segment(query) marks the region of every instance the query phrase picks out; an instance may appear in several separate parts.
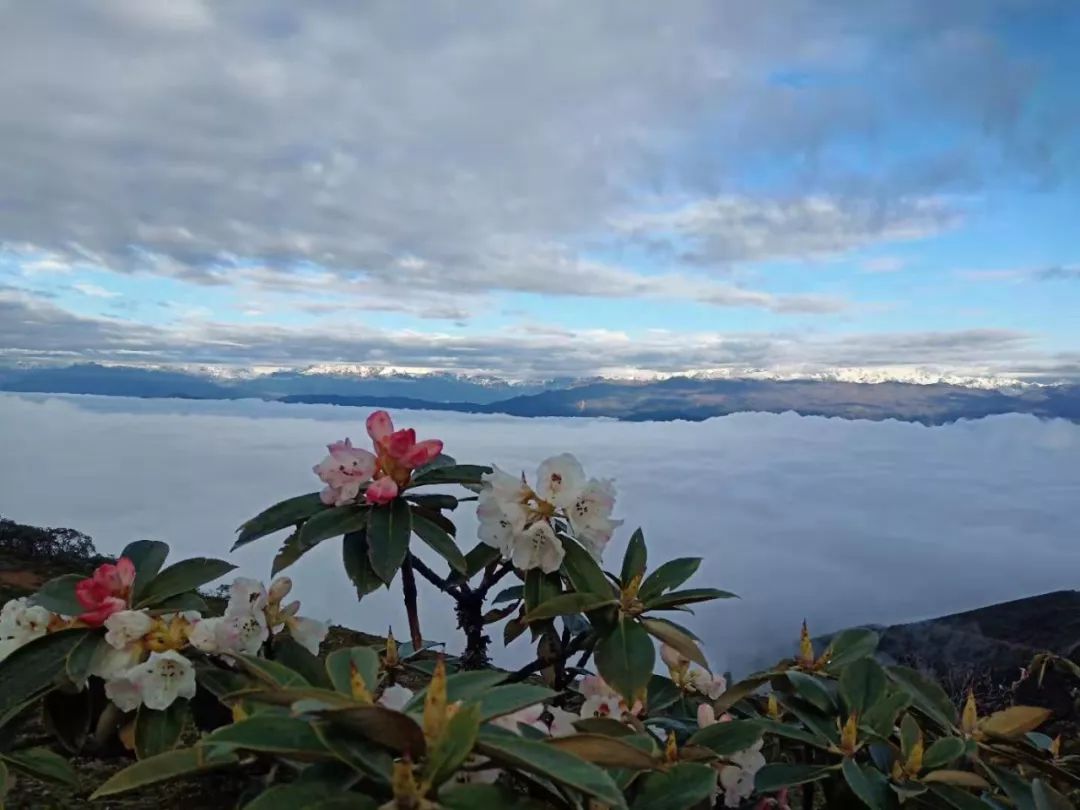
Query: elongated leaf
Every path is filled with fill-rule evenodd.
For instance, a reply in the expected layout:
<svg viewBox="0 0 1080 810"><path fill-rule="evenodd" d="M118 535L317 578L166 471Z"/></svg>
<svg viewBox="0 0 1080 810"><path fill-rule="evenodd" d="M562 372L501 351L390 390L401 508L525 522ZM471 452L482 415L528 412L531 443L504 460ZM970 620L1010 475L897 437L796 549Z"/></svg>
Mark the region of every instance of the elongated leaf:
<svg viewBox="0 0 1080 810"><path fill-rule="evenodd" d="M351 694L351 676L354 667L362 679L367 690L373 694L377 689L379 678L379 658L375 650L368 647L351 647L353 648L335 650L327 656L325 667L333 687L343 694Z"/></svg>
<svg viewBox="0 0 1080 810"><path fill-rule="evenodd" d="M235 658L243 669L263 684L286 687L293 686L310 686L307 680L299 673L281 663L260 657L247 655L240 655Z"/></svg>
<svg viewBox="0 0 1080 810"><path fill-rule="evenodd" d="M492 604L500 604L506 602L518 601L524 598L524 589L522 585L514 585L506 588L499 592L492 600Z"/></svg>
<svg viewBox="0 0 1080 810"><path fill-rule="evenodd" d="M139 707L135 723L135 751L138 759L146 759L174 749L179 742L185 727L191 716L187 700L177 699L164 711L151 710L144 706Z"/></svg>
<svg viewBox="0 0 1080 810"><path fill-rule="evenodd" d="M42 701L42 713L46 731L69 753L78 755L82 752L90 733L92 721L95 713L92 696L89 690L75 692L57 689L46 694Z"/></svg>
<svg viewBox="0 0 1080 810"><path fill-rule="evenodd" d="M431 485L445 484L480 485L482 476L492 472L492 468L488 466L462 464L426 469L413 476L407 488Z"/></svg>
<svg viewBox="0 0 1080 810"><path fill-rule="evenodd" d="M5 752L0 756L8 765L15 769L34 777L48 781L69 785L75 785L78 780L74 769L67 759L45 748L36 747L32 748Z"/></svg>
<svg viewBox="0 0 1080 810"><path fill-rule="evenodd" d="M498 561L501 556L499 550L485 543L480 542L471 549L466 555L467 570L464 578L468 579L485 568L490 564Z"/></svg>
<svg viewBox="0 0 1080 810"><path fill-rule="evenodd" d="M614 808L626 808L625 800L619 788L607 773L599 767L544 742L529 741L512 735L490 733L484 728L477 739L477 750L494 761L532 773L600 800Z"/></svg>
<svg viewBox="0 0 1080 810"><path fill-rule="evenodd" d="M286 538L273 560L271 570L271 576L276 576L296 562L309 548L303 547L300 543L299 532L295 531Z"/></svg>
<svg viewBox="0 0 1080 810"><path fill-rule="evenodd" d="M89 797L95 799L117 794L187 775L233 765L239 760L231 751L211 746L200 745L195 747L175 750L137 762L112 776Z"/></svg>
<svg viewBox="0 0 1080 810"><path fill-rule="evenodd" d="M476 670L452 674L448 676L446 681L448 702L469 701L480 697L490 689L506 679L508 673L489 670ZM426 688L417 692L404 708L406 712L420 711L426 697Z"/></svg>
<svg viewBox="0 0 1080 810"><path fill-rule="evenodd" d="M608 597L613 595L613 588L597 562L587 550L574 540L563 536L562 541L565 554L562 567L573 585L575 590L582 593L590 593Z"/></svg>
<svg viewBox="0 0 1080 810"><path fill-rule="evenodd" d="M429 749L425 761L424 774L426 779L436 787L452 777L471 752L476 740L480 725L480 711L477 705L468 705L458 710L450 719L439 738Z"/></svg>
<svg viewBox="0 0 1080 810"><path fill-rule="evenodd" d="M481 721L487 721L499 716L506 715L555 697L558 693L543 686L528 684L508 684L489 688L480 694L478 698L478 703Z"/></svg>
<svg viewBox="0 0 1080 810"><path fill-rule="evenodd" d="M682 629L673 623L660 619L641 617L640 623L648 633L674 649L689 660L699 664L707 670L711 670L708 661L695 640Z"/></svg>
<svg viewBox="0 0 1080 810"><path fill-rule="evenodd" d="M681 698L682 692L669 677L654 674L650 679L647 689L646 707L650 716L655 716Z"/></svg>
<svg viewBox="0 0 1080 810"><path fill-rule="evenodd" d="M393 757L383 748L348 731L336 729L325 721L314 725L316 733L325 746L341 761L359 773L380 784L387 786L391 785Z"/></svg>
<svg viewBox="0 0 1080 810"><path fill-rule="evenodd" d="M415 761L423 756L426 749L426 744L422 731L415 721L406 714L375 705L358 705L348 708L324 711L318 713L321 719L335 727L347 732L359 734L368 740L401 754L409 754Z"/></svg>
<svg viewBox="0 0 1080 810"><path fill-rule="evenodd" d="M196 591L189 591L164 600L158 603L149 611L151 615L159 616L163 614L190 611L205 612L209 609L206 602Z"/></svg>
<svg viewBox="0 0 1080 810"><path fill-rule="evenodd" d="M627 586L635 576L643 576L647 566L647 550L642 530L638 528L633 532L624 555L621 568L620 578L623 588Z"/></svg>
<svg viewBox="0 0 1080 810"><path fill-rule="evenodd" d="M0 717L6 716L10 710L20 706L33 697L51 689L58 678L66 676L67 656L92 631L88 629L68 629L45 635L18 648L0 663Z"/></svg>
<svg viewBox="0 0 1080 810"><path fill-rule="evenodd" d="M925 769L932 770L941 768L953 762L963 755L967 745L963 739L956 737L942 737L935 741L925 751L922 764Z"/></svg>
<svg viewBox="0 0 1080 810"><path fill-rule="evenodd" d="M838 671L852 662L873 655L877 648L879 641L878 633L864 628L855 628L842 631L833 638L829 646L829 664L828 669L832 672Z"/></svg>
<svg viewBox="0 0 1080 810"><path fill-rule="evenodd" d="M759 725L763 733L772 734L789 739L797 740L818 748L827 749L831 744L829 740L801 727L768 718L755 718L754 722Z"/></svg>
<svg viewBox="0 0 1080 810"><path fill-rule="evenodd" d="M942 770L931 771L920 778L924 784L948 784L961 787L979 789L988 789L989 785L985 779L977 774L969 771L949 770Z"/></svg>
<svg viewBox="0 0 1080 810"><path fill-rule="evenodd" d="M325 509L307 520L298 531L298 544L303 551L308 550L324 540L364 529L367 525L370 508L360 506L350 505Z"/></svg>
<svg viewBox="0 0 1080 810"><path fill-rule="evenodd" d="M931 794L941 799L950 806L959 810L1000 810L1002 805L985 802L963 789L948 785L940 784L930 785Z"/></svg>
<svg viewBox="0 0 1080 810"><path fill-rule="evenodd" d="M68 616L79 616L86 610L77 599L75 595L75 586L86 577L75 574L68 574L53 579L43 584L35 594L31 597L30 601L47 609L52 612Z"/></svg>
<svg viewBox="0 0 1080 810"><path fill-rule="evenodd" d="M748 748L755 744L762 736L762 727L754 720L732 720L728 722L716 723L699 730L690 737L689 744L704 746L720 756L728 756Z"/></svg>
<svg viewBox="0 0 1080 810"><path fill-rule="evenodd" d="M913 750L923 739L922 731L918 723L912 714L908 713L902 719L900 730L901 754L905 760L910 756Z"/></svg>
<svg viewBox="0 0 1080 810"><path fill-rule="evenodd" d="M910 706L912 701L910 694L905 691L896 691L882 699L865 713L861 719L862 726L867 727L880 737L891 737L899 713Z"/></svg>
<svg viewBox="0 0 1080 810"><path fill-rule="evenodd" d="M835 766L822 766L782 763L770 763L762 767L757 773L755 779L755 790L760 793L766 793L773 792L782 788L815 782L830 777L835 771Z"/></svg>
<svg viewBox="0 0 1080 810"><path fill-rule="evenodd" d="M547 575L539 569L531 569L525 573L523 588L524 605L526 613L538 607L549 600L561 594L562 588L562 581L558 571Z"/></svg>
<svg viewBox="0 0 1080 810"><path fill-rule="evenodd" d="M208 744L230 746L244 750L279 754L286 757L304 760L325 758L329 753L313 729L312 723L304 719L276 714L256 714L244 720L218 729L205 738Z"/></svg>
<svg viewBox="0 0 1080 810"><path fill-rule="evenodd" d="M170 598L195 589L214 581L234 570L236 566L225 561L211 558L196 557L183 560L166 568L150 581L136 607L153 606Z"/></svg>
<svg viewBox="0 0 1080 810"><path fill-rule="evenodd" d="M243 524L238 531L239 535L234 545L233 550L262 537L306 520L329 508L320 500L320 494L316 492L288 499L277 503Z"/></svg>
<svg viewBox="0 0 1080 810"><path fill-rule="evenodd" d="M425 543L437 553L444 558L453 569L464 574L467 570L466 558L457 545L455 540L449 533L417 511L413 510L411 515L412 531Z"/></svg>
<svg viewBox="0 0 1080 810"><path fill-rule="evenodd" d="M645 697L655 662L655 650L650 636L641 625L627 617L621 617L611 634L599 641L594 654L596 666L603 679L631 705L639 697Z"/></svg>
<svg viewBox="0 0 1080 810"><path fill-rule="evenodd" d="M797 694L817 708L828 713L836 712L837 706L832 694L823 682L813 675L795 670L791 670L786 673L788 679Z"/></svg>
<svg viewBox="0 0 1080 810"><path fill-rule="evenodd" d="M892 794L889 783L880 772L870 766L860 767L853 758L848 757L843 760L842 770L844 778L854 794L868 807L872 810L887 810L891 806Z"/></svg>
<svg viewBox="0 0 1080 810"><path fill-rule="evenodd" d="M887 677L883 668L873 658L863 658L853 662L842 671L839 680L840 693L849 709L860 716L882 699L886 691Z"/></svg>
<svg viewBox="0 0 1080 810"><path fill-rule="evenodd" d="M1010 739L1022 736L1028 732L1033 731L1047 721L1052 713L1049 709L1027 706L1012 706L994 713L979 722L979 730L988 735L1003 738Z"/></svg>
<svg viewBox="0 0 1080 810"><path fill-rule="evenodd" d="M683 762L676 765L665 772L658 772L647 774L641 783L641 789L632 805L633 810L682 810L697 806L711 796L716 787L716 772L710 767L704 764Z"/></svg>
<svg viewBox="0 0 1080 810"><path fill-rule="evenodd" d="M728 591L711 588L699 588L673 591L652 598L645 603L646 610L670 610L682 607L686 605L721 599L738 598L736 594Z"/></svg>
<svg viewBox="0 0 1080 810"><path fill-rule="evenodd" d="M455 510L459 502L457 498L451 495L445 494L414 494L410 493L406 498L412 503L425 509L438 511L441 510Z"/></svg>
<svg viewBox="0 0 1080 810"><path fill-rule="evenodd" d="M68 678L73 684L80 685L85 682L93 665L95 657L106 643L103 635L100 631L95 633L88 633L78 642L68 654L65 665L65 670Z"/></svg>
<svg viewBox="0 0 1080 810"><path fill-rule="evenodd" d="M626 768L634 770L650 770L657 765L657 760L651 753L632 744L623 738L596 733L580 733L549 739L548 744L561 750L569 752L591 763L610 768Z"/></svg>
<svg viewBox="0 0 1080 810"><path fill-rule="evenodd" d="M1032 792L1036 810L1069 810L1074 807L1070 800L1041 779L1035 779L1032 784Z"/></svg>
<svg viewBox="0 0 1080 810"><path fill-rule="evenodd" d="M890 679L910 695L915 707L942 726L951 727L956 723L956 710L948 696L940 686L913 669L900 666L891 666L887 670Z"/></svg>
<svg viewBox="0 0 1080 810"><path fill-rule="evenodd" d="M759 675L750 677L730 686L713 704L714 709L719 715L740 701L754 694L761 686L769 681L770 676Z"/></svg>
<svg viewBox="0 0 1080 810"><path fill-rule="evenodd" d="M525 621L529 623L559 616L574 615L605 606L617 604L617 600L612 596L606 596L598 594L574 592L562 594L548 599L526 614Z"/></svg>
<svg viewBox="0 0 1080 810"><path fill-rule="evenodd" d="M512 788L494 784L469 784L459 785L446 785L439 795L439 806L445 810L550 810L551 805L536 800Z"/></svg>
<svg viewBox="0 0 1080 810"><path fill-rule="evenodd" d="M308 810L319 805L322 800L329 799L332 795L341 791L340 785L300 780L287 784L274 785L243 806L243 810ZM361 796L357 796L358 801L350 806L363 807Z"/></svg>
<svg viewBox="0 0 1080 810"><path fill-rule="evenodd" d="M644 580L639 591L639 598L646 603L665 592L678 587L691 577L698 569L702 558L679 558L664 563Z"/></svg>
<svg viewBox="0 0 1080 810"><path fill-rule="evenodd" d="M1011 769L999 767L984 763L983 767L1019 810L1035 810L1035 805L1032 786Z"/></svg>
<svg viewBox="0 0 1080 810"><path fill-rule="evenodd" d="M384 583L377 576L371 566L368 554L366 528L346 534L343 539L343 563L346 572L356 589L357 598L360 599L382 587Z"/></svg>
<svg viewBox="0 0 1080 810"><path fill-rule="evenodd" d="M166 543L150 540L138 540L125 547L121 553L120 557L129 559L134 565L136 572L133 588L133 599L137 602L150 582L160 571L170 551L169 547Z"/></svg>
<svg viewBox="0 0 1080 810"><path fill-rule="evenodd" d="M3 810L5 798L11 786L11 778L7 767L3 759L0 757L0 810Z"/></svg>
<svg viewBox="0 0 1080 810"><path fill-rule="evenodd" d="M412 512L405 501L399 498L384 506L374 507L370 510L367 535L369 560L373 571L387 586L391 583L408 553L409 539L412 532L411 520Z"/></svg>
<svg viewBox="0 0 1080 810"><path fill-rule="evenodd" d="M331 688L331 683L323 661L289 635L279 634L273 639L273 657L276 662L287 667L302 677L305 681L313 686L323 688Z"/></svg>

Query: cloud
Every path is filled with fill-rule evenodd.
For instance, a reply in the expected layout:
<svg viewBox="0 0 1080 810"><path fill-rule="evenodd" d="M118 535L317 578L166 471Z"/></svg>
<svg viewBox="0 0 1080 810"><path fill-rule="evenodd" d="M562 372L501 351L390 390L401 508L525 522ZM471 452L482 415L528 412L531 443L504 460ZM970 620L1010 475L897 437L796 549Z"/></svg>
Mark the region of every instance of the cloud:
<svg viewBox="0 0 1080 810"><path fill-rule="evenodd" d="M834 335L774 332L692 333L657 330L635 333L613 330L527 325L488 333L474 333L377 329L352 320L346 312L329 313L314 327L218 323L206 311L185 314L167 327L152 327L112 319L79 317L45 300L0 289L0 358L97 360L250 365L302 365L316 363L352 363L405 366L497 374L512 378L578 377L629 371L663 373L708 369L789 369L804 373L842 367L929 369L957 373L1038 376L1053 367L1062 376L1080 376L1077 360L1045 353L1030 334L1008 329L973 329L952 331Z"/></svg>
<svg viewBox="0 0 1080 810"><path fill-rule="evenodd" d="M1040 269L1033 272L1032 274L1034 278L1040 281L1080 281L1080 265L1066 266L1059 265Z"/></svg>
<svg viewBox="0 0 1080 810"><path fill-rule="evenodd" d="M173 3L110 0L72 10L65 3L39 2L7 5L0 35L0 238L125 272L142 271L212 286L234 283L231 256L289 273L303 265L317 265L345 279L356 275L401 290L550 291L550 279L572 271L579 284L631 281L650 297L655 289L649 275L622 268L622 277L580 281L591 270L585 244L621 236L610 224L650 222L654 200L686 200L677 217L660 223L693 243L678 262L729 262L780 256L815 257L888 240L917 238L950 226L956 213L941 201L941 193L979 187L987 166L959 154L948 138L940 148L895 150L887 135L920 114L994 156L993 172L1050 178L1077 125L1062 111L1051 127L1030 99L1054 71L1005 47L993 27L1002 12L1024 16L1010 3L841 4L829 11L811 0L787 0L782 6L685 0L660 13L609 3L457 4L427 8L423 22L397 4ZM773 312L816 311L798 303L760 299ZM781 182L764 185L746 167L767 166ZM704 296L720 305L737 292L716 288ZM867 158L853 168L851 149Z"/></svg>
<svg viewBox="0 0 1080 810"><path fill-rule="evenodd" d="M78 282L71 285L73 289L81 293L86 296L96 298L115 298L120 296L120 293L115 292L95 284L82 282Z"/></svg>

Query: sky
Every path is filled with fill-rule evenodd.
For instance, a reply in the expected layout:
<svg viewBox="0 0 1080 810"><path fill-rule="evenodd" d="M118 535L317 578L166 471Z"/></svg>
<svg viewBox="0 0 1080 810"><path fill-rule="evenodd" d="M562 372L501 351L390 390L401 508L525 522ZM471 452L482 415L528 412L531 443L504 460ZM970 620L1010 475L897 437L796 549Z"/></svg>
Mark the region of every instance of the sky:
<svg viewBox="0 0 1080 810"><path fill-rule="evenodd" d="M1080 7L1072 0L914 0L902 3L804 0L646 3L565 1L400 3L162 0L0 0L0 362L109 362L276 367L352 363L525 377L760 369L815 371L838 368L996 376L1042 381L1080 379L1080 48Z"/></svg>
<svg viewBox="0 0 1080 810"><path fill-rule="evenodd" d="M745 672L791 653L803 617L816 635L858 624L920 620L1059 589L1074 589L1080 564L1080 516L1075 507L1080 481L1080 424L1013 414L937 427L891 421L873 422L766 414L739 414L700 422L630 423L591 419L525 418L396 410L396 425L415 427L420 438L441 438L457 459L525 472L531 479L544 457L571 450L591 477L612 477L617 493L614 515L625 520L604 554L605 569L616 571L633 528L643 527L652 568L678 556L702 556L703 564L689 586L727 588L741 598L698 606L679 618L699 634L715 667ZM0 515L26 524L74 527L92 536L99 551L115 554L136 538L169 541L175 558L211 555L238 565L237 575L266 578L283 535L268 537L229 554L236 526L276 501L321 487L311 471L329 442L349 435L359 446L365 439L360 409L252 401L191 401L0 394L0 442L7 463L0 465ZM341 569L341 541L327 540L289 569L304 614L380 634L391 624L400 639L407 627L398 585L355 604L355 591ZM425 635L460 651L463 639L441 597L420 580L420 615ZM455 511L460 546L467 551L477 542L474 503ZM491 650L506 666L530 661L527 636L506 648L497 640ZM93 464L93 475L71 460L74 447ZM440 572L446 565L422 548L415 550ZM162 463L145 475L148 446ZM688 475L687 458L698 461Z"/></svg>

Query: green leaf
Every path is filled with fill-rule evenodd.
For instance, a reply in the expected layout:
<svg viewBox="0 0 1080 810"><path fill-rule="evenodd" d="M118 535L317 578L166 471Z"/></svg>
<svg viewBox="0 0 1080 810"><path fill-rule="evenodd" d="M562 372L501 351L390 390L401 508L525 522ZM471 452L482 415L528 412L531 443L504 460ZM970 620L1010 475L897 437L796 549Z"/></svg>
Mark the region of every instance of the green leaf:
<svg viewBox="0 0 1080 810"><path fill-rule="evenodd" d="M368 546L366 528L344 535L342 548L344 568L356 589L357 598L360 599L382 587L384 583L377 576L371 566L368 554Z"/></svg>
<svg viewBox="0 0 1080 810"><path fill-rule="evenodd" d="M218 729L205 738L207 743L230 746L244 750L271 753L302 760L323 757L328 753L309 721L284 715L267 713L254 715L244 720Z"/></svg>
<svg viewBox="0 0 1080 810"><path fill-rule="evenodd" d="M80 691L56 690L49 692L42 701L42 713L46 731L67 751L72 754L80 754L89 735L93 718L95 714L92 696L89 690Z"/></svg>
<svg viewBox="0 0 1080 810"><path fill-rule="evenodd" d="M834 766L822 766L782 763L770 763L762 767L757 773L755 779L755 790L760 793L766 793L773 792L785 787L789 787L819 781L832 775L835 770Z"/></svg>
<svg viewBox="0 0 1080 810"><path fill-rule="evenodd" d="M381 746L402 754L409 754L414 761L423 756L426 749L425 739L421 729L413 719L407 715L378 705L355 705L347 708L325 710L316 713L321 719L349 734L356 734Z"/></svg>
<svg viewBox="0 0 1080 810"><path fill-rule="evenodd" d="M1032 784L1032 793L1036 810L1070 810L1073 806L1071 801L1044 781L1036 777Z"/></svg>
<svg viewBox="0 0 1080 810"><path fill-rule="evenodd" d="M310 686L309 682L299 673L281 663L255 656L245 655L235 656L236 661L250 674L266 685L286 687L295 686Z"/></svg>
<svg viewBox="0 0 1080 810"><path fill-rule="evenodd" d="M681 585L697 571L701 562L701 558L680 558L664 563L644 580L639 591L639 598L646 603L665 592Z"/></svg>
<svg viewBox="0 0 1080 810"><path fill-rule="evenodd" d="M588 762L608 768L623 768L633 770L651 770L658 764L651 745L643 749L628 738L633 735L619 736L612 736L601 733L585 732L552 738L545 741L550 745L573 754ZM588 718L592 720L597 720L602 718Z"/></svg>
<svg viewBox="0 0 1080 810"><path fill-rule="evenodd" d="M233 564L217 559L196 557L183 560L166 568L150 581L136 607L153 606L170 598L198 588L222 577L237 567Z"/></svg>
<svg viewBox="0 0 1080 810"><path fill-rule="evenodd" d="M935 784L930 786L930 792L958 810L1001 810L1002 805L996 803L992 804L985 802L963 789L944 784Z"/></svg>
<svg viewBox="0 0 1080 810"><path fill-rule="evenodd" d="M901 751L902 757L906 760L910 755L914 748L922 738L922 732L918 724L913 715L909 713L904 715L901 723L900 732Z"/></svg>
<svg viewBox="0 0 1080 810"><path fill-rule="evenodd" d="M716 786L716 772L709 766L697 763L679 763L665 772L650 773L641 781L641 788L632 806L636 810L686 810L709 798Z"/></svg>
<svg viewBox="0 0 1080 810"><path fill-rule="evenodd" d="M233 547L234 550L254 540L304 521L329 508L320 500L320 494L316 492L281 501L243 524L238 531L239 536Z"/></svg>
<svg viewBox="0 0 1080 810"><path fill-rule="evenodd" d="M404 500L397 498L386 505L370 508L367 537L368 545L368 555L372 569L382 582L388 585L392 582L398 570L408 554L409 540L412 530L411 518L412 511Z"/></svg>
<svg viewBox="0 0 1080 810"><path fill-rule="evenodd" d="M896 691L882 699L862 716L861 724L867 727L880 737L888 737L892 735L899 713L911 705L912 697L905 691Z"/></svg>
<svg viewBox="0 0 1080 810"><path fill-rule="evenodd" d="M762 736L762 726L754 720L730 720L732 721L715 723L699 730L690 737L689 744L704 746L721 756L728 756L753 746Z"/></svg>
<svg viewBox="0 0 1080 810"><path fill-rule="evenodd" d="M474 670L449 675L446 679L448 704L458 701L469 701L480 697L490 689L506 679L508 673L491 670ZM426 696L426 688L416 692L404 708L405 713L421 710Z"/></svg>
<svg viewBox="0 0 1080 810"><path fill-rule="evenodd" d="M605 606L618 604L617 600L610 596L606 597L600 594L575 592L562 594L553 597L543 602L525 616L525 621L528 623L560 616L581 614Z"/></svg>
<svg viewBox="0 0 1080 810"><path fill-rule="evenodd" d="M728 591L711 588L699 588L674 591L651 598L645 605L646 610L671 610L681 608L686 605L721 599L739 598L736 594Z"/></svg>
<svg viewBox="0 0 1080 810"><path fill-rule="evenodd" d="M68 678L73 684L80 685L84 683L89 676L89 672L99 651L104 651L104 636L100 632L94 633L88 633L73 647L66 658L65 669Z"/></svg>
<svg viewBox="0 0 1080 810"><path fill-rule="evenodd" d="M890 679L910 696L915 707L942 726L951 727L956 723L956 710L948 696L940 686L914 669L900 666L891 666L887 670Z"/></svg>
<svg viewBox="0 0 1080 810"><path fill-rule="evenodd" d="M196 611L203 613L209 609L205 600L195 591L188 591L159 602L150 612L153 616L173 612Z"/></svg>
<svg viewBox="0 0 1080 810"><path fill-rule="evenodd" d="M655 663L655 650L650 636L642 626L628 617L621 617L610 634L599 642L594 652L596 666L603 679L631 705L639 697L644 697Z"/></svg>
<svg viewBox="0 0 1080 810"><path fill-rule="evenodd" d="M67 656L92 630L79 628L57 631L33 640L17 649L0 662L0 717L6 716L10 710L20 706L33 697L51 689L58 678L66 675Z"/></svg>
<svg viewBox="0 0 1080 810"><path fill-rule="evenodd" d="M285 666L301 676L311 685L322 688L329 688L331 684L323 661L289 635L279 634L274 637L273 644L273 657L276 662Z"/></svg>
<svg viewBox="0 0 1080 810"><path fill-rule="evenodd" d="M529 772L593 797L615 808L626 808L625 800L617 785L604 770L575 756L546 743L526 740L507 734L496 734L483 729L479 734L476 747L478 751L498 763Z"/></svg>
<svg viewBox="0 0 1080 810"><path fill-rule="evenodd" d="M871 656L875 653L879 642L879 637L877 633L871 630L863 628L855 628L842 631L835 635L829 645L830 652L828 670L836 671L857 660Z"/></svg>
<svg viewBox="0 0 1080 810"><path fill-rule="evenodd" d="M8 770L2 758L0 760L0 810L3 810L5 797L11 786L11 781Z"/></svg>
<svg viewBox="0 0 1080 810"><path fill-rule="evenodd" d="M480 485L482 476L492 472L492 468L488 466L461 464L426 469L414 475L409 483L408 488L431 485L444 484Z"/></svg>
<svg viewBox="0 0 1080 810"><path fill-rule="evenodd" d="M149 758L174 749L179 742L190 715L188 701L184 699L176 699L166 710L160 711L149 709L145 706L140 706L136 715L134 740L135 744L135 753L140 760Z"/></svg>
<svg viewBox="0 0 1080 810"><path fill-rule="evenodd" d="M620 578L623 588L627 586L635 576L643 576L647 566L647 550L642 530L638 528L633 532L624 555L621 568Z"/></svg>
<svg viewBox="0 0 1080 810"><path fill-rule="evenodd" d="M444 510L455 510L459 503L457 498L451 495L445 494L410 494L406 496L410 502L425 509L437 511Z"/></svg>
<svg viewBox="0 0 1080 810"><path fill-rule="evenodd" d="M822 711L830 713L837 711L837 706L832 694L822 681L817 676L795 670L790 670L785 674L798 695Z"/></svg>
<svg viewBox="0 0 1080 810"><path fill-rule="evenodd" d="M1006 794L1019 810L1036 810L1032 786L1012 770L1007 768L997 767L983 762L983 768Z"/></svg>
<svg viewBox="0 0 1080 810"><path fill-rule="evenodd" d="M302 549L306 551L324 540L364 529L367 525L370 508L365 506L349 505L326 509L313 516L300 527L297 541Z"/></svg>
<svg viewBox="0 0 1080 810"><path fill-rule="evenodd" d="M341 761L359 773L386 787L391 785L393 758L385 749L368 740L349 732L333 728L329 723L319 723L314 726L316 733L325 746Z"/></svg>
<svg viewBox="0 0 1080 810"><path fill-rule="evenodd" d="M499 550L485 543L480 542L471 549L466 555L466 559L467 569L464 578L467 580L486 567L490 564L498 561L501 557Z"/></svg>
<svg viewBox="0 0 1080 810"><path fill-rule="evenodd" d="M491 687L479 695L478 703L481 721L487 721L499 716L506 715L555 697L558 693L543 686L528 684L509 684Z"/></svg>
<svg viewBox="0 0 1080 810"><path fill-rule="evenodd" d="M883 668L873 658L862 658L851 663L841 672L839 680L839 690L849 710L856 712L860 717L883 698L886 690L887 677Z"/></svg>
<svg viewBox="0 0 1080 810"><path fill-rule="evenodd" d="M539 569L534 568L525 572L523 590L524 605L526 612L533 610L549 600L561 594L561 576L556 572L547 575Z"/></svg>
<svg viewBox="0 0 1080 810"><path fill-rule="evenodd" d="M499 592L492 600L492 604L500 604L506 602L518 601L524 599L524 589L522 585L514 585L506 588Z"/></svg>
<svg viewBox="0 0 1080 810"><path fill-rule="evenodd" d="M194 773L206 771L235 764L239 760L232 752L210 746L200 745L195 747L178 749L139 761L115 774L103 784L90 796L91 800L120 793Z"/></svg>
<svg viewBox="0 0 1080 810"><path fill-rule="evenodd" d="M340 786L332 783L304 781L297 781L287 784L275 785L264 791L251 801L243 805L243 810L307 810L318 805L321 800L330 798L332 794L341 792ZM363 806L358 802L355 806Z"/></svg>
<svg viewBox="0 0 1080 810"><path fill-rule="evenodd" d="M437 787L451 777L470 754L476 740L480 724L480 708L475 705L467 705L459 709L450 719L440 737L429 747L424 769L424 777Z"/></svg>
<svg viewBox="0 0 1080 810"><path fill-rule="evenodd" d="M465 784L463 785L449 785L439 793L439 806L445 810L550 810L550 804L539 802L520 792L501 785L487 784Z"/></svg>
<svg viewBox="0 0 1080 810"><path fill-rule="evenodd" d="M136 574L133 586L133 598L136 602L140 598L146 587L160 571L170 551L168 544L159 541L145 540L138 540L125 547L119 557L129 559L134 565Z"/></svg>
<svg viewBox="0 0 1080 810"><path fill-rule="evenodd" d="M935 770L948 765L963 755L967 745L963 739L956 737L942 737L937 740L926 749L923 758L923 767L928 770Z"/></svg>
<svg viewBox="0 0 1080 810"><path fill-rule="evenodd" d="M76 585L86 577L75 574L68 574L50 580L41 586L37 592L31 597L30 601L47 609L52 612L68 616L78 616L86 611L76 597L75 592Z"/></svg>
<svg viewBox="0 0 1080 810"><path fill-rule="evenodd" d="M865 805L873 810L887 810L896 803L887 780L880 772L870 766L860 767L851 757L845 757L842 767L843 775L852 791Z"/></svg>
<svg viewBox="0 0 1080 810"><path fill-rule="evenodd" d="M655 716L674 703L683 695L671 679L665 676L655 674L650 678L647 688L646 707L649 715Z"/></svg>
<svg viewBox="0 0 1080 810"><path fill-rule="evenodd" d="M327 656L325 668L333 687L342 694L351 695L351 673L354 665L369 692L374 693L378 687L379 677L379 656L371 647L356 647L335 650Z"/></svg>
<svg viewBox="0 0 1080 810"><path fill-rule="evenodd" d="M613 588L597 562L587 550L574 540L563 536L562 541L565 554L562 566L577 592L590 593L609 597L613 595Z"/></svg>
<svg viewBox="0 0 1080 810"><path fill-rule="evenodd" d="M42 747L31 748L6 752L0 756L5 762L13 768L31 776L44 780L73 786L77 784L77 776L68 759Z"/></svg>
<svg viewBox="0 0 1080 810"><path fill-rule="evenodd" d="M452 536L442 528L416 511L412 509L412 531L425 543L437 553L444 558L453 569L461 573L467 573L467 564L465 558Z"/></svg>
<svg viewBox="0 0 1080 810"><path fill-rule="evenodd" d="M285 540L272 561L271 576L274 577L295 563L309 548L303 547L300 543L299 531L294 531Z"/></svg>
<svg viewBox="0 0 1080 810"><path fill-rule="evenodd" d="M707 670L711 670L707 659L694 639L681 628L673 623L660 619L641 617L640 623L648 633L674 649L690 660L699 664Z"/></svg>
<svg viewBox="0 0 1080 810"><path fill-rule="evenodd" d="M762 717L754 720L760 727L763 733L772 734L789 739L800 741L819 748L827 749L831 743L829 739L818 735L801 727L768 718Z"/></svg>

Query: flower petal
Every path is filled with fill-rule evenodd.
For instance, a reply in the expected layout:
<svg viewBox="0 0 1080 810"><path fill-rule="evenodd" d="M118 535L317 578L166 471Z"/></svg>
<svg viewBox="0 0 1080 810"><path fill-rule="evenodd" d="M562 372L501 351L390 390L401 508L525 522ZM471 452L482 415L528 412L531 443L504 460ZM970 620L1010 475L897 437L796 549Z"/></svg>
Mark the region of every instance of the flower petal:
<svg viewBox="0 0 1080 810"><path fill-rule="evenodd" d="M398 496L398 486L394 480L388 476L382 476L369 485L366 491L365 496L366 501L371 504L380 505L388 503Z"/></svg>
<svg viewBox="0 0 1080 810"><path fill-rule="evenodd" d="M366 421L366 426L367 432L372 441L377 445L393 433L393 423L389 414L384 410L379 410L370 414Z"/></svg>

